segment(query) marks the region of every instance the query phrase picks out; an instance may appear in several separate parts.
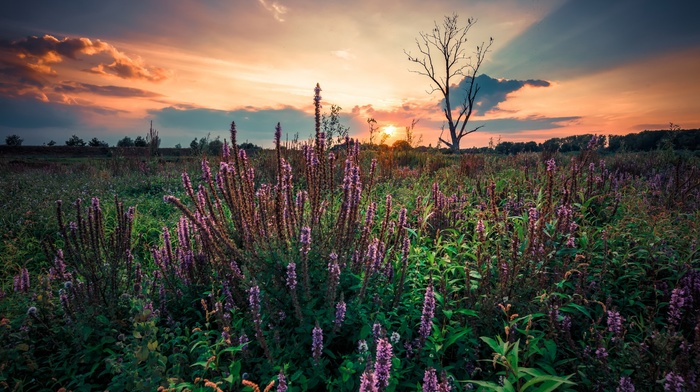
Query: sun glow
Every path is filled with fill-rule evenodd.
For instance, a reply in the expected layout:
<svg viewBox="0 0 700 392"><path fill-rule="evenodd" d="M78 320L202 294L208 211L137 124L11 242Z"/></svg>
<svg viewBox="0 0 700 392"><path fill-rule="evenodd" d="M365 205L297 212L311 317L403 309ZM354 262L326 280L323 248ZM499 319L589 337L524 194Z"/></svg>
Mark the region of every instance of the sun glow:
<svg viewBox="0 0 700 392"><path fill-rule="evenodd" d="M397 129L396 127L392 125L389 125L384 127L383 132L384 132L386 136L391 137L395 134Z"/></svg>

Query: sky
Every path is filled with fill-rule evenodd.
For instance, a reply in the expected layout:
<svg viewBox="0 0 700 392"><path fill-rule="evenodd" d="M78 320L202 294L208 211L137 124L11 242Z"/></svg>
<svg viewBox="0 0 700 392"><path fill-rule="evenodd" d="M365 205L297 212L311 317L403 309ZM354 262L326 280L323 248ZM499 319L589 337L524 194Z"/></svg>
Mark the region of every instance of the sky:
<svg viewBox="0 0 700 392"><path fill-rule="evenodd" d="M578 134L626 134L651 129L668 129L671 122L685 129L700 128L700 2L693 0L448 0L322 1L300 0L100 1L8 0L0 8L0 138L17 133L27 145L42 145L52 140L61 145L73 134L87 141L95 137L112 145L124 137L146 136L151 120L165 147L188 146L193 139L204 137L228 139L231 120L236 122L239 140L271 148L275 125L280 121L284 138L310 138L314 128L313 88L320 83L324 114L334 105L341 106L341 122L350 128L350 136L366 142L369 138L367 118L374 118L390 144L405 137L405 128L417 119L413 132L426 145L436 146L445 122L440 92L429 94L431 82L405 54L420 55L415 42L422 32L429 32L447 16L457 13L460 26L474 18L465 47L469 55L494 38L476 79L480 89L467 129L482 127L462 140L461 147L486 146L491 141L537 141ZM451 100L459 99L468 80L453 77Z"/></svg>

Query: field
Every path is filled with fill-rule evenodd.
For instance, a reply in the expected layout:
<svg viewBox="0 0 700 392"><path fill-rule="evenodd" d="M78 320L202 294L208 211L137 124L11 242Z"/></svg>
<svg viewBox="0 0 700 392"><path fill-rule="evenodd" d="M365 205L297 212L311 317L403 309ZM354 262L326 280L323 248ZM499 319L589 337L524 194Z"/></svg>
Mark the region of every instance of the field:
<svg viewBox="0 0 700 392"><path fill-rule="evenodd" d="M645 153L605 154L595 138L582 152L513 155L467 154L458 156L412 150L364 149L350 141L329 151L321 135L296 149L278 147L249 155L236 147L234 129L220 156L169 159L127 157L32 159L0 158L0 285L0 388L13 391L68 390L189 391L272 390L454 391L473 390L523 391L580 390L609 391L697 390L700 382L700 160L697 155L666 149Z"/></svg>

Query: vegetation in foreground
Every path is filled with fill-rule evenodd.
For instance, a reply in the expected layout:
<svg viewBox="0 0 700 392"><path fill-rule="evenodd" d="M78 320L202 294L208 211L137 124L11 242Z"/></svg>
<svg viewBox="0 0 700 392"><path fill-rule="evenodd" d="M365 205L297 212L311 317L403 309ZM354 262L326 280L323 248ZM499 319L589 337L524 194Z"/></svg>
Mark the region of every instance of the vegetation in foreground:
<svg viewBox="0 0 700 392"><path fill-rule="evenodd" d="M646 154L599 155L599 139L595 138L576 156L548 152L504 157L466 155L449 157L394 150L363 152L353 140L330 152L319 126L318 97L316 139L297 150L280 148L280 127L275 133L276 150L251 157L236 145L235 124L219 158L203 159L197 168L136 160L133 167L58 166L3 173L2 274L3 293L0 302L0 385L9 390L255 390L266 385L275 390L519 390L696 390L700 361L700 257L697 250L700 192L697 158L667 150Z"/></svg>

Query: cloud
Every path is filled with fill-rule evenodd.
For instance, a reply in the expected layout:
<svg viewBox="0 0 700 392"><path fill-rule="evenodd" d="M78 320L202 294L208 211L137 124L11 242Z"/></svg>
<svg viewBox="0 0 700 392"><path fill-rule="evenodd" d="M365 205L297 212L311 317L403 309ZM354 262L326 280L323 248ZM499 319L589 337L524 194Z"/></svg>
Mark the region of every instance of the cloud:
<svg viewBox="0 0 700 392"><path fill-rule="evenodd" d="M59 127L66 128L75 126L79 124L79 107L47 102L42 102L31 99L21 99L4 97L0 97L0 129L7 128L18 128L25 129L55 127Z"/></svg>
<svg viewBox="0 0 700 392"><path fill-rule="evenodd" d="M520 80L498 79L493 78L485 74L482 74L476 77L476 84L481 88L476 96L475 109L481 116L490 111L499 109L498 105L507 99L507 95L516 91L526 86L539 87L546 87L550 86L550 82L543 80ZM471 78L466 76L459 84L451 86L450 94L450 98L453 108L458 108L464 100ZM445 102L444 97L440 102L440 106L444 105Z"/></svg>
<svg viewBox="0 0 700 392"><path fill-rule="evenodd" d="M212 137L220 136L227 139L231 121L235 121L238 134L239 142L248 141L259 145L270 146L273 139L276 123L281 122L283 138L287 137L291 140L297 132L299 137L302 141L314 133L314 120L312 115L296 108L287 107L278 109L258 109L249 107L235 110L220 110L205 108L194 108L190 106L170 106L160 109L149 111L149 115L153 116L154 123L171 131L175 129L187 132L179 132L183 137L198 138L211 133Z"/></svg>
<svg viewBox="0 0 700 392"><path fill-rule="evenodd" d="M98 40L93 41L87 38L72 38L66 37L60 40L50 35L45 35L41 37L33 36L14 41L0 40L0 63L7 64L30 69L36 73L46 75L57 75L54 64L61 63L64 59L79 60L85 60L81 57L92 57L99 54L106 55L108 61L94 63L94 59L87 59L93 61L92 67L86 71L107 76L114 76L125 79L139 79L154 82L159 82L169 78L169 73L165 69L146 65L141 58L131 58L108 43Z"/></svg>
<svg viewBox="0 0 700 392"><path fill-rule="evenodd" d="M267 10L272 13L274 18L279 22L283 22L285 20L281 17L288 12L288 8L281 4L275 1L269 2L266 0L258 0L261 5Z"/></svg>
<svg viewBox="0 0 700 392"><path fill-rule="evenodd" d="M479 132L492 133L501 133L512 134L527 131L563 128L576 123L582 118L578 116L558 117L551 117L532 116L523 118L508 118L478 121L476 123L485 125Z"/></svg>
<svg viewBox="0 0 700 392"><path fill-rule="evenodd" d="M545 76L549 79L564 79L609 68L616 65L696 46L700 39L700 26L697 22L697 17L700 13L700 1L676 1L671 4L655 0L588 0L584 1L568 1L516 38L507 43L492 56L493 64L488 66L488 72L492 74L508 75L512 77L530 77Z"/></svg>
<svg viewBox="0 0 700 392"><path fill-rule="evenodd" d="M134 97L153 98L160 97L163 95L145 90L134 88L115 86L110 85L106 86L102 86L77 82L64 82L54 86L53 90L58 93L90 93L103 96L122 97Z"/></svg>
<svg viewBox="0 0 700 392"><path fill-rule="evenodd" d="M344 60L350 60L355 59L356 56L348 50L337 50L335 51L331 51L331 53L335 56Z"/></svg>

